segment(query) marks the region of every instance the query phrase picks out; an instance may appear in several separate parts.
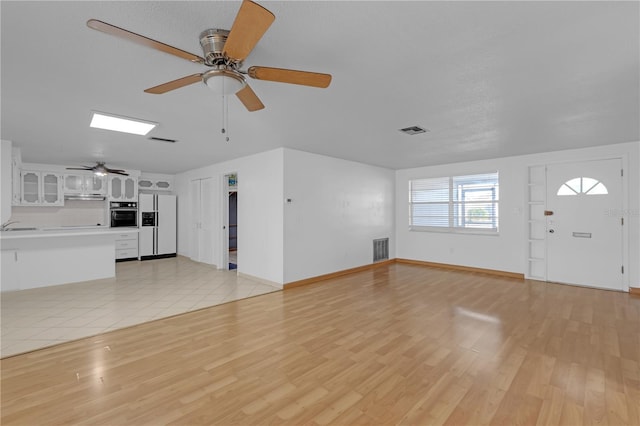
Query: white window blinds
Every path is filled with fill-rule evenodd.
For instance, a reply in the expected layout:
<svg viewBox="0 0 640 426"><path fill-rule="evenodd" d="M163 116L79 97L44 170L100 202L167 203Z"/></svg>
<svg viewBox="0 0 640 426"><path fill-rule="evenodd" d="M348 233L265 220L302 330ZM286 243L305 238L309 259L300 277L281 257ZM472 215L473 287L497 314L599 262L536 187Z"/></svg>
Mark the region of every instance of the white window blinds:
<svg viewBox="0 0 640 426"><path fill-rule="evenodd" d="M409 181L409 223L411 229L422 230L427 230L431 229L445 231L473 230L483 232L498 232L499 204L499 185L498 172L480 174L442 177L423 179L417 179Z"/></svg>

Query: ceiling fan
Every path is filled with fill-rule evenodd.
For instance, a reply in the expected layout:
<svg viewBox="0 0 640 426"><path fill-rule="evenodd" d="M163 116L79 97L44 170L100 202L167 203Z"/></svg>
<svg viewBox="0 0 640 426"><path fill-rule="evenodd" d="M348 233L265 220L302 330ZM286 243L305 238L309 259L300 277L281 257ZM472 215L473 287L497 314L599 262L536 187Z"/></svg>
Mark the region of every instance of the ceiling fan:
<svg viewBox="0 0 640 426"><path fill-rule="evenodd" d="M162 94L201 81L218 93L226 95L235 94L249 111L256 111L265 107L247 83L245 74L254 79L325 88L331 83L331 75L319 73L286 69L256 66L252 66L245 70L241 69L243 62L247 57L275 19L274 15L265 8L249 0L243 0L234 22L230 30L218 29L207 29L200 34L200 41L203 51L203 57L194 54L98 20L90 19L86 24L90 28L177 56L195 63L206 65L210 69L202 73L194 74L146 89L145 93Z"/></svg>
<svg viewBox="0 0 640 426"><path fill-rule="evenodd" d="M121 175L126 176L130 175L124 171L126 170L117 169L113 169L106 167L104 162L97 162L95 166L70 167L65 168L68 170L82 170L91 171L95 174L99 176L106 176L108 173Z"/></svg>

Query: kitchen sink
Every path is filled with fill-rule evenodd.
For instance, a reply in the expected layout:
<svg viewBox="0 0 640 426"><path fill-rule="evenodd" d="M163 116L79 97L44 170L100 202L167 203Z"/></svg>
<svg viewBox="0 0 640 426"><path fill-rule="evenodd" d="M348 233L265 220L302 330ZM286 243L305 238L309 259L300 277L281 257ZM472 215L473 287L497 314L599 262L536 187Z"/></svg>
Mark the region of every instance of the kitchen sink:
<svg viewBox="0 0 640 426"><path fill-rule="evenodd" d="M3 232L16 231L31 231L39 229L35 227L15 227L13 228L4 229Z"/></svg>

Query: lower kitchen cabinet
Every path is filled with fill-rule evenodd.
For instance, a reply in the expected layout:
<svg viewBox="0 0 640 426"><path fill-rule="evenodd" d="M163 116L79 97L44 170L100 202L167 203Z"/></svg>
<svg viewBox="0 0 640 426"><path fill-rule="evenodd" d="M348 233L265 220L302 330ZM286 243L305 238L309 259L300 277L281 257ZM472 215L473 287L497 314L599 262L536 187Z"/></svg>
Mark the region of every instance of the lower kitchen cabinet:
<svg viewBox="0 0 640 426"><path fill-rule="evenodd" d="M12 291L20 289L20 283L19 278L20 278L18 258L19 254L18 250L0 250L1 260L1 284L0 291Z"/></svg>
<svg viewBox="0 0 640 426"><path fill-rule="evenodd" d="M138 232L124 232L117 235L115 242L115 257L116 261L134 260L138 259Z"/></svg>

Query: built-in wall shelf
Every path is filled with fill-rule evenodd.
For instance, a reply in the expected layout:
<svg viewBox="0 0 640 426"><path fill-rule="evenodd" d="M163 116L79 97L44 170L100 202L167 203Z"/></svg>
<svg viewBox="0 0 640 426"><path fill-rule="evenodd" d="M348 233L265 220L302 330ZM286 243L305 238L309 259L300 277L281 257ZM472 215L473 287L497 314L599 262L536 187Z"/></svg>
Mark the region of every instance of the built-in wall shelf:
<svg viewBox="0 0 640 426"><path fill-rule="evenodd" d="M528 168L527 191L528 196L527 201L528 206L526 214L526 220L528 236L526 249L528 266L526 273L526 278L540 280L546 280L546 220L544 214L546 202L546 168L543 164L542 166L531 166Z"/></svg>

